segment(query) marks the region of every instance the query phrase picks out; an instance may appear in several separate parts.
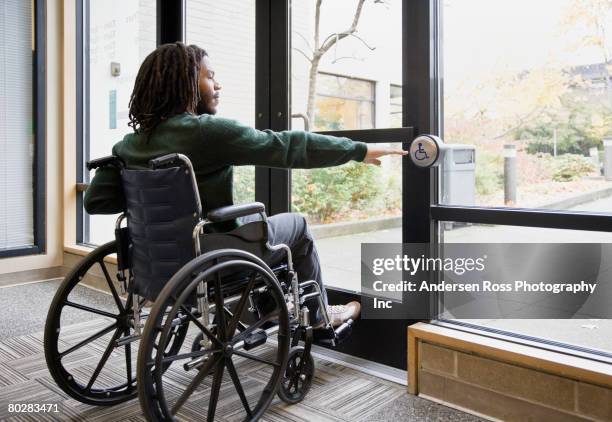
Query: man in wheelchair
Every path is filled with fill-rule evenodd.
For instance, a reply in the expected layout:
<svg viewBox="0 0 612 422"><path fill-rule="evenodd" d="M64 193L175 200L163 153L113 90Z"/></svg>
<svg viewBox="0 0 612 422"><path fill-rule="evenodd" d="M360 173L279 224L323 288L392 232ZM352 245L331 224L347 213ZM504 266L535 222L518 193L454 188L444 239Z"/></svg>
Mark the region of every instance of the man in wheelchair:
<svg viewBox="0 0 612 422"><path fill-rule="evenodd" d="M313 341L335 346L350 334L352 321L360 314L359 302L328 306L316 247L304 217L291 212L267 217L263 203L232 205L233 166L252 165L282 168L310 168L334 166L354 160L377 165L381 156L406 153L341 138L299 131L260 131L232 120L216 117L220 87L206 52L198 47L175 43L160 46L145 59L137 75L129 106L130 126L135 130L112 148L112 156L88 162L88 169L98 169L84 196L84 207L88 213L119 214L114 241L100 246L81 261L64 280L52 301L45 329L45 355L50 372L62 390L81 402L97 405L113 405L136 397L136 390L143 410L148 420L194 419L199 415L203 389L210 390L206 420L214 421L224 373L228 372L248 421L259 419L277 393L286 403L297 403L306 396L314 376L314 361L310 352ZM116 305L116 311L99 310L70 299L71 292L99 265ZM76 310L104 317L112 323L75 344L70 332L62 330L62 314ZM69 356L112 332L112 336L92 374L77 373L69 366ZM125 360L125 379L100 376L106 364L113 357ZM126 299L122 299L105 265L107 257L116 253L117 279ZM138 351L136 375L134 370L132 347ZM127 228L120 224L126 217Z"/></svg>
<svg viewBox="0 0 612 422"><path fill-rule="evenodd" d="M112 154L123 160L127 168L147 168L149 160L169 153L179 153L188 157L192 162L203 207L203 216L212 210L232 205L233 166L250 165L284 168L311 168L337 166L353 160L371 164L380 164L378 158L388 154L405 154L405 152L340 138L300 131L260 131L229 119L216 117L221 87L215 77L214 68L206 52L197 46L178 43L161 45L144 60L137 75L129 109L130 126L135 130L112 148ZM269 244L287 244L292 252L295 269L300 280L316 280L323 295L323 303L328 304L316 248L304 217L295 213L284 213L267 218ZM120 174L114 166L99 167L84 196L84 209L91 214L113 214L121 212L125 206ZM327 306L328 314L334 327L359 315L360 305L357 301L342 305ZM315 329L322 326L323 320L317 300L312 300L308 303L312 313L311 322ZM271 266L277 264L284 255L282 250L265 252L263 259ZM237 224L236 220L217 224L216 231L228 230ZM238 224L255 220L257 214L238 219Z"/></svg>

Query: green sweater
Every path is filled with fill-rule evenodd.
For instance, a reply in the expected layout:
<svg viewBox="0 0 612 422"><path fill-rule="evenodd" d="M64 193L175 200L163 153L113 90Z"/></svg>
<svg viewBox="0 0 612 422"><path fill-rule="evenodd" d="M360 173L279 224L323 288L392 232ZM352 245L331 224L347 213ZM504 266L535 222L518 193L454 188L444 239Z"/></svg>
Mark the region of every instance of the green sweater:
<svg viewBox="0 0 612 422"><path fill-rule="evenodd" d="M362 142L354 142L347 138L340 138L299 131L274 132L270 130L260 131L232 120L204 114L199 116L183 113L172 117L158 125L147 140L142 135L128 134L112 148L112 154L123 159L129 169L146 169L150 159L171 153L182 153L190 159L195 170L199 193L202 200L204 215L212 209L233 204L233 166L250 165L283 168L314 168L340 165L351 160L363 161L367 151L367 145ZM84 207L89 214L115 214L123 211L125 204L119 171L111 167L97 169L94 177L84 195Z"/></svg>

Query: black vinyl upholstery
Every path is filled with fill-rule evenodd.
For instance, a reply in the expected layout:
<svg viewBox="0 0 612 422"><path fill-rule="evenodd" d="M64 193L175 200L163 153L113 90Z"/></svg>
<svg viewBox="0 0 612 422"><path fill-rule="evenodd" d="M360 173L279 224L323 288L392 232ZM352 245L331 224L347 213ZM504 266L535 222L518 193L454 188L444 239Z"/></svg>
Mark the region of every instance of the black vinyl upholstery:
<svg viewBox="0 0 612 422"><path fill-rule="evenodd" d="M201 247L202 253L208 252L217 249L241 249L254 254L259 257L262 257L265 251L265 246L268 236L267 222L261 221L253 221L240 226L230 231L223 233L213 233L207 234L201 237Z"/></svg>
<svg viewBox="0 0 612 422"><path fill-rule="evenodd" d="M121 171L126 201L126 207L131 244L130 249L130 259L134 278L132 284L134 292L150 300L154 300L168 280L186 263L195 257L192 235L192 231L198 221L196 193L193 188L191 176L185 167L172 167L158 170L125 170Z"/></svg>
<svg viewBox="0 0 612 422"><path fill-rule="evenodd" d="M197 192L194 188L192 177L186 166L149 170L133 170L123 169L121 173L126 201L126 211L130 243L128 252L133 280L131 287L133 292L153 302L167 282L178 270L195 257L195 249L193 239L193 229L199 221ZM262 257L265 251L268 237L268 230L266 221L253 221L221 233L214 232L201 236L201 254L218 249L241 249ZM237 206L238 211L231 211L229 206L220 216L234 218L235 212L243 216L245 211L265 212L264 204L254 203L245 207ZM240 274L224 274L234 279Z"/></svg>
<svg viewBox="0 0 612 422"><path fill-rule="evenodd" d="M211 210L207 215L208 219L213 222L222 222L253 214L261 213L265 211L264 203L256 202L242 204L227 206Z"/></svg>

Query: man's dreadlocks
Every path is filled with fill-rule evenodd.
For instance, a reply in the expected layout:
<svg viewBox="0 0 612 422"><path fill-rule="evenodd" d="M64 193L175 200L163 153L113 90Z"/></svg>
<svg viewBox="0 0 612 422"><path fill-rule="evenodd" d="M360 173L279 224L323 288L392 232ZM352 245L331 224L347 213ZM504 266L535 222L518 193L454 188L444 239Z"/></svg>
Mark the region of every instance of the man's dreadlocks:
<svg viewBox="0 0 612 422"><path fill-rule="evenodd" d="M206 51L194 45L187 46L180 42L161 45L148 55L140 67L129 103L129 124L136 133L143 133L148 136L152 130L162 121L185 111L195 113L200 99L199 90L199 80L200 64L203 57L207 55Z"/></svg>

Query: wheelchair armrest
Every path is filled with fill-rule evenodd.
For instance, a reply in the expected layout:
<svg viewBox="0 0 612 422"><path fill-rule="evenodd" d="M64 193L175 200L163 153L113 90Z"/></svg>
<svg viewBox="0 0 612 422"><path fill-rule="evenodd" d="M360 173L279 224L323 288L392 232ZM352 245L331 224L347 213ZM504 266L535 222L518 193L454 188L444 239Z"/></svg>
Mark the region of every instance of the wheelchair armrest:
<svg viewBox="0 0 612 422"><path fill-rule="evenodd" d="M120 168L124 168L125 166L123 162L119 157L110 155L112 156L101 157L103 158L94 159L87 161L86 166L88 170L93 170L98 168L110 165Z"/></svg>
<svg viewBox="0 0 612 422"><path fill-rule="evenodd" d="M253 214L261 213L265 212L265 208L264 203L256 202L246 204L234 205L218 208L210 211L207 215L207 219L213 222L221 222Z"/></svg>

